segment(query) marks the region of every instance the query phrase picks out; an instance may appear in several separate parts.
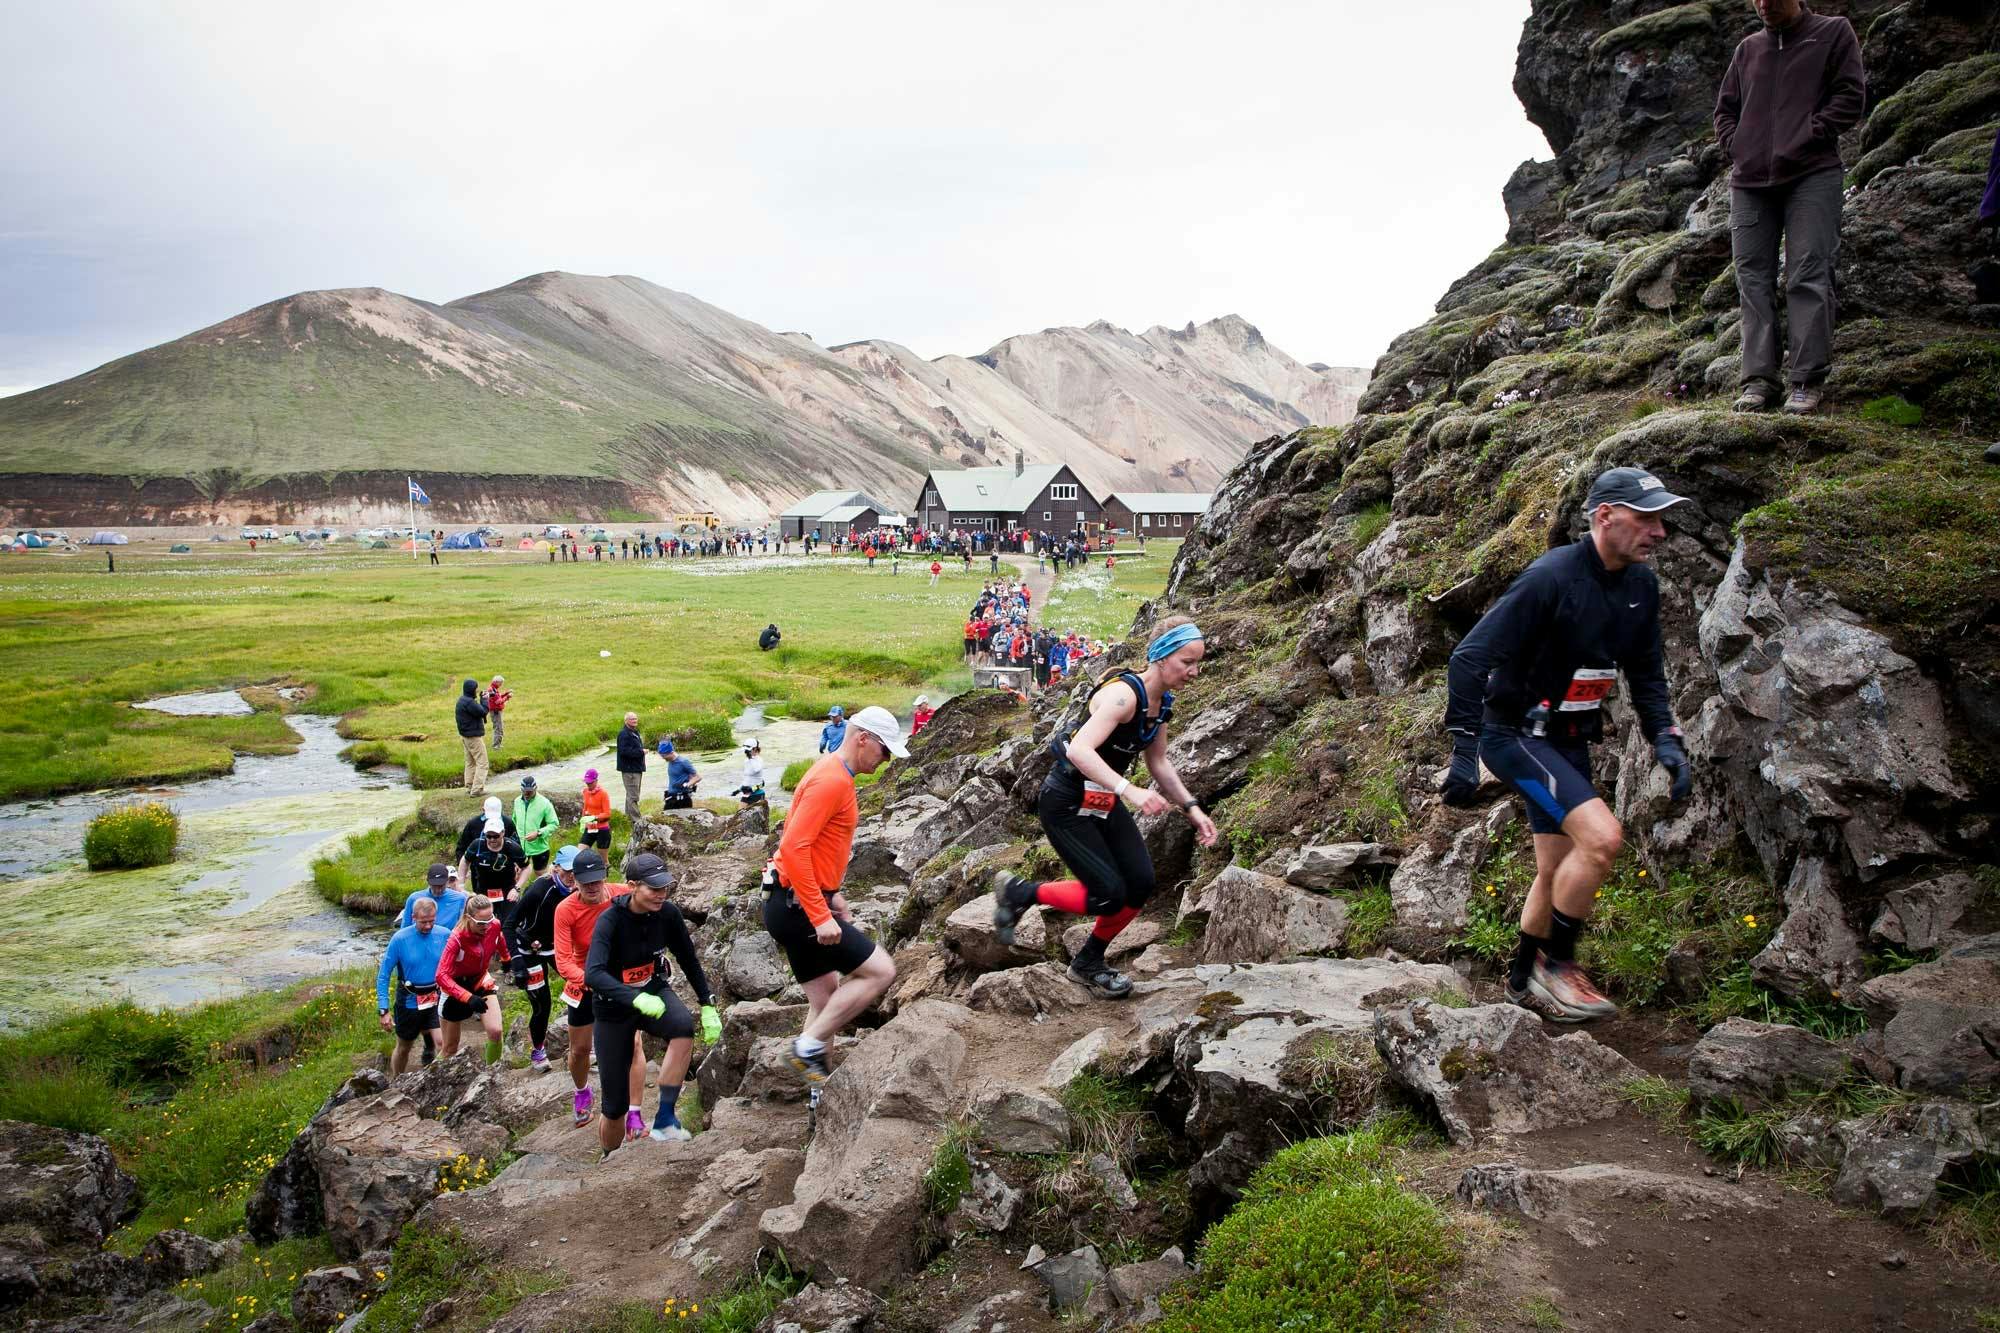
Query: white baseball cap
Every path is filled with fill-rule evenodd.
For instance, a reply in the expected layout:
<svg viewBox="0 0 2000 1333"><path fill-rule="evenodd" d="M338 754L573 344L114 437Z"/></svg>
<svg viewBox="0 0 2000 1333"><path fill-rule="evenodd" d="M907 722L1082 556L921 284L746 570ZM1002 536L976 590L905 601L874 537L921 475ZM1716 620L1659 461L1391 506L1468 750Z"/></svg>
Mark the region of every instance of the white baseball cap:
<svg viewBox="0 0 2000 1333"><path fill-rule="evenodd" d="M485 822L483 828L483 833L487 834L498 833L504 833L504 823L499 817L488 817Z"/></svg>
<svg viewBox="0 0 2000 1333"><path fill-rule="evenodd" d="M483 804L483 811L486 817L490 819L499 816L502 812L502 803L498 797L487 797Z"/></svg>
<svg viewBox="0 0 2000 1333"><path fill-rule="evenodd" d="M872 735L882 742L892 755L898 758L908 758L909 752L903 741L902 729L897 719L886 709L879 706L868 706L856 713L849 721L850 725Z"/></svg>

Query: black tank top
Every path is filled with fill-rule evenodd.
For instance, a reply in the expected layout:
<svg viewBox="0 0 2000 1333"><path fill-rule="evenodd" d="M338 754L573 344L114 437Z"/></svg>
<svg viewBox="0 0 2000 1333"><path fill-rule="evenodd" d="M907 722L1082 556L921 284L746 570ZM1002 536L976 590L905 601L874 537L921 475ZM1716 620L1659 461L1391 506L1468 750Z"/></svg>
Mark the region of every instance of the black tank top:
<svg viewBox="0 0 2000 1333"><path fill-rule="evenodd" d="M1157 737L1172 716L1173 696L1171 691L1163 691L1157 718L1148 718L1149 699L1141 676L1128 670L1104 678L1091 691L1089 700L1111 683L1123 682L1133 690L1138 703L1133 717L1117 725L1096 752L1116 774L1126 776L1134 762ZM1071 782L1080 781L1080 776L1066 757L1066 749L1076 730L1072 727L1051 738L1050 749L1059 761L1050 779Z"/></svg>

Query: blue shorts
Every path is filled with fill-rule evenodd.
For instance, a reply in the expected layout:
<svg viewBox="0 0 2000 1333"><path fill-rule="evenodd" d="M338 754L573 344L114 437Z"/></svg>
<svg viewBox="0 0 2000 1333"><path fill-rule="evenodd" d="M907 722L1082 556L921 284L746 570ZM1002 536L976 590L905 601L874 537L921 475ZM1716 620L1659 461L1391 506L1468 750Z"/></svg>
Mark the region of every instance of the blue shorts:
<svg viewBox="0 0 2000 1333"><path fill-rule="evenodd" d="M1479 756L1489 770L1512 786L1524 799L1532 832L1539 834L1562 835L1562 822L1571 811L1599 796L1591 784L1588 746L1584 742L1559 743L1546 739L1523 736L1509 730L1487 727L1480 733Z"/></svg>

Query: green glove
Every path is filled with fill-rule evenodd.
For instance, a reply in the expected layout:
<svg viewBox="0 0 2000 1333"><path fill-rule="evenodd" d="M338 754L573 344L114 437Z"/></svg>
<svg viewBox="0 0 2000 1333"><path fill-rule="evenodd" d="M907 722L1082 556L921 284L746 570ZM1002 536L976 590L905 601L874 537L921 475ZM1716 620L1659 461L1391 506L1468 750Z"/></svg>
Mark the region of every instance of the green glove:
<svg viewBox="0 0 2000 1333"><path fill-rule="evenodd" d="M701 1029L704 1042L709 1045L716 1045L721 1038L722 1026L718 1010L714 1005L703 1005L700 1011Z"/></svg>
<svg viewBox="0 0 2000 1333"><path fill-rule="evenodd" d="M632 1002L632 1008L649 1018L658 1018L664 1013L665 1005L662 998L654 994L641 992Z"/></svg>

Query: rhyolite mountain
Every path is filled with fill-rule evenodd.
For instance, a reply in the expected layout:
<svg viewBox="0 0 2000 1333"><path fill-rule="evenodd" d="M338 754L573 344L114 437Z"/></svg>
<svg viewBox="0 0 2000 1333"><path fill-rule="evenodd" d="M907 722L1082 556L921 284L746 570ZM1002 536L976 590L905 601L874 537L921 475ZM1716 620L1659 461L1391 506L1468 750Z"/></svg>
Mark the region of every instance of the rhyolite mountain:
<svg viewBox="0 0 2000 1333"><path fill-rule="evenodd" d="M1238 317L1135 335L1103 323L1012 337L982 356L924 359L889 341L823 348L803 333L779 333L638 278L545 273L440 306L376 288L302 292L43 389L0 400L0 507L21 522L390 519L403 503L405 473L422 476L442 519L499 518L704 510L752 520L819 486L861 486L893 504L913 495L925 469L1027 461L1067 463L1095 490L1209 489L1256 439L1350 417L1365 375L1299 364Z"/></svg>

